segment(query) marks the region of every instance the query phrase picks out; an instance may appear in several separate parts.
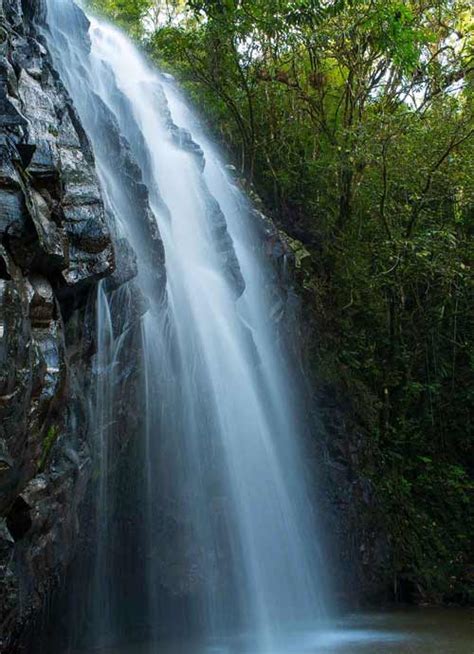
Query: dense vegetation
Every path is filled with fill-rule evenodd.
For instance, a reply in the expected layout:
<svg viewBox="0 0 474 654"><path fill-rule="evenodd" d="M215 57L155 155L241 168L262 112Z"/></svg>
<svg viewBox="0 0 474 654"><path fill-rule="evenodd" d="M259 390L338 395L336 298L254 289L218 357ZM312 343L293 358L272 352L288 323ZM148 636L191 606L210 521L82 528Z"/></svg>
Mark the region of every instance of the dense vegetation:
<svg viewBox="0 0 474 654"><path fill-rule="evenodd" d="M293 238L310 330L310 363L320 387L330 387L339 398L348 398L352 424L362 436L359 474L370 480L376 492L378 525L390 536L393 579L409 581L423 600L466 601L472 581L473 485L472 417L474 346L470 337L472 278L470 265L474 210L474 44L472 11L468 0L191 0L184 2L149 0L96 0L92 3L132 33L161 66L177 75L246 180L253 184L281 227Z"/></svg>

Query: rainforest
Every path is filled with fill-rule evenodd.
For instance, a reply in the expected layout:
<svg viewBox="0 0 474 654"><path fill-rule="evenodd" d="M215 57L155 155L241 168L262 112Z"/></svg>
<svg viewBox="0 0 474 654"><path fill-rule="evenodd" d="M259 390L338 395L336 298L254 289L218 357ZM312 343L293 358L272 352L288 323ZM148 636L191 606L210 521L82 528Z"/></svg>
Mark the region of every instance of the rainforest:
<svg viewBox="0 0 474 654"><path fill-rule="evenodd" d="M472 654L474 639L473 233L474 229L474 13L468 0L0 0L0 654Z"/></svg>

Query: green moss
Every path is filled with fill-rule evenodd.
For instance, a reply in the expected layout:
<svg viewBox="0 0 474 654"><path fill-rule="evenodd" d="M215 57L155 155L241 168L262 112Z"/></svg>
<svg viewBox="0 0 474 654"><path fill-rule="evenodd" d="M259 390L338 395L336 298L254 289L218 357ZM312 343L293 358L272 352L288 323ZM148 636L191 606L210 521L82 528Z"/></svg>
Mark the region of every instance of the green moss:
<svg viewBox="0 0 474 654"><path fill-rule="evenodd" d="M295 259L295 266L298 270L306 267L305 266L307 261L309 265L309 261L311 254L307 248L298 240L289 236L286 232L279 232L282 234L284 239L289 245L294 255Z"/></svg>
<svg viewBox="0 0 474 654"><path fill-rule="evenodd" d="M43 440L42 447L42 451L39 463L39 469L43 470L50 453L59 435L59 429L57 425L53 425L49 427L49 428Z"/></svg>

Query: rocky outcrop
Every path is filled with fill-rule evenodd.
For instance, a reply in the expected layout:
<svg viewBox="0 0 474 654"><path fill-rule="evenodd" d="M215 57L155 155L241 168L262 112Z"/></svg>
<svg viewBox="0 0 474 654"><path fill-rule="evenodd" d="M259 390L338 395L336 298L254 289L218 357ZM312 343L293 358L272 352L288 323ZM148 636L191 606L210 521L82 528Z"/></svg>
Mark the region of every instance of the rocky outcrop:
<svg viewBox="0 0 474 654"><path fill-rule="evenodd" d="M52 588L57 584L71 558L77 531L77 513L90 475L90 456L86 435L86 409L83 398L84 384L90 372L90 357L94 348L94 303L89 300L99 279L115 272L114 252L89 144L71 102L32 26L32 19L43 8L39 0L0 0L0 443L0 652L16 652L28 625L39 615ZM126 250L120 256L129 260Z"/></svg>
<svg viewBox="0 0 474 654"><path fill-rule="evenodd" d="M392 547L385 531L381 527L383 510L368 472L375 454L366 433L361 427L357 409L349 397L338 387L315 379L313 383L318 439L313 441L316 451L315 460L320 462L318 471L322 490L320 501L329 546L326 559L337 601L341 607L370 606L390 603L393 599L391 588L393 584L392 569Z"/></svg>

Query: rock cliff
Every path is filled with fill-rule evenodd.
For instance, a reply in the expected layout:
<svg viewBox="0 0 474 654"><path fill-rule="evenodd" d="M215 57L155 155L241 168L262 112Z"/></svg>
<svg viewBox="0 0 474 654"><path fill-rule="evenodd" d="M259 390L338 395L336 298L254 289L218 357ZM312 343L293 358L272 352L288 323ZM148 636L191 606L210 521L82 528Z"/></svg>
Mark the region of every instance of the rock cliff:
<svg viewBox="0 0 474 654"><path fill-rule="evenodd" d="M94 349L95 304L92 300L98 280L115 272L115 256L95 171L92 151L73 106L33 25L43 8L41 0L0 0L0 443L0 652L16 652L28 625L40 615L52 588L59 582L73 554L78 525L78 511L92 467L86 435L87 415L83 392L90 376L90 362Z"/></svg>

